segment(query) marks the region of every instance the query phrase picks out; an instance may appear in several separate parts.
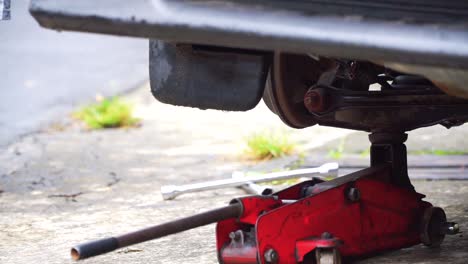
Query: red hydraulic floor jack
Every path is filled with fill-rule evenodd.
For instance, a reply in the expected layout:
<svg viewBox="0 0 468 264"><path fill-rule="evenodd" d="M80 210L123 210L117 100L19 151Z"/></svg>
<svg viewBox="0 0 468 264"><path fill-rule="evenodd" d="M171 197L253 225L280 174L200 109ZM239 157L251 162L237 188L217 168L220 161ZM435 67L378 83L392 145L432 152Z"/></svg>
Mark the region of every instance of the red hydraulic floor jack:
<svg viewBox="0 0 468 264"><path fill-rule="evenodd" d="M72 258L81 259L101 254L123 247L208 224L217 222L216 237L219 262L224 264L289 263L339 263L350 259L363 257L385 251L408 247L422 243L430 247L436 247L441 244L446 234L454 234L458 232L458 225L452 222L448 222L444 211L423 200L425 196L416 192L410 182L407 172L406 149L404 142L407 138L406 134L375 133L370 135L371 147L371 167L327 182L316 178L303 182L271 195L245 197L233 200L229 206L124 235L100 240L76 246L72 250Z"/></svg>

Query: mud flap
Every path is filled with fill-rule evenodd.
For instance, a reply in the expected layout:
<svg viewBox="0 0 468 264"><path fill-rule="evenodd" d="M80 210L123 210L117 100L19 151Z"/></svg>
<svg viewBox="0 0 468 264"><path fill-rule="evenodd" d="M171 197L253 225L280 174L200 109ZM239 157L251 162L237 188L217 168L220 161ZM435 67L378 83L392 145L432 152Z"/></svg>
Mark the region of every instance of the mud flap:
<svg viewBox="0 0 468 264"><path fill-rule="evenodd" d="M270 53L243 50L191 45L176 44L155 40L150 40L150 75L151 89L155 98L161 102L174 105L231 111L246 111L255 107L262 97L268 72Z"/></svg>

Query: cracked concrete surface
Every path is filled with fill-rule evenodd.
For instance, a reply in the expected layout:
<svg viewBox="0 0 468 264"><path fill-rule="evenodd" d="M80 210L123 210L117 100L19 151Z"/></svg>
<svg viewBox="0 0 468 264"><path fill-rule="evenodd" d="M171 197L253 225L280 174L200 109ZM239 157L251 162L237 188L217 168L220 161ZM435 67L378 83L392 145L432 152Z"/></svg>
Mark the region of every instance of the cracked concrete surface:
<svg viewBox="0 0 468 264"><path fill-rule="evenodd" d="M278 169L295 160L295 156L276 161L255 164L240 157L240 147L244 136L263 128L285 129L279 121L262 106L247 113L232 113L195 110L164 105L153 101L146 86L127 97L137 104L136 113L144 119L142 128L123 130L85 131L67 120L64 125L45 129L40 133L28 135L0 151L0 263L72 263L69 256L70 246L85 241L135 230L224 205L234 197L245 195L242 191L234 188L183 195L172 201L163 201L159 192L160 185L229 177L234 169L266 171ZM211 225L135 246L89 260L82 263L217 263L214 236L214 226ZM367 259L362 263L468 263L468 237L464 234L448 237L441 250L431 250L418 246ZM462 230L468 230L468 181L414 181L417 191L427 194L427 200L445 208L450 218L460 223ZM298 131L288 130L302 146L307 154L320 155L320 146L351 133L345 130L317 127ZM466 130L463 126L458 134Z"/></svg>

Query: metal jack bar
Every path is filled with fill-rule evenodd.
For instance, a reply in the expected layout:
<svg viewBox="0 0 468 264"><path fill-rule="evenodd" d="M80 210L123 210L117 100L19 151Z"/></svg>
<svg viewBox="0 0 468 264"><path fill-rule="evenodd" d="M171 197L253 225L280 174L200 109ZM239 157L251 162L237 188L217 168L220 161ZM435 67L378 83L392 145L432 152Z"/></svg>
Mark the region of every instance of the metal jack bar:
<svg viewBox="0 0 468 264"><path fill-rule="evenodd" d="M287 171L267 173L262 175L245 178L235 178L212 181L178 186L176 185L161 186L161 192L163 199L168 200L172 199L184 193L196 192L229 187L239 187L251 183L256 183L267 182L277 180L283 180L304 177L324 176L322 177L332 176L336 177L338 174L339 165L336 163L326 163L319 167L315 168L310 168Z"/></svg>
<svg viewBox="0 0 468 264"><path fill-rule="evenodd" d="M239 204L233 204L224 207L196 215L169 222L119 236L102 239L78 245L71 249L71 255L74 260L79 260L99 255L113 251L117 249L139 243L177 233L202 226L228 219L239 217L242 211L242 206Z"/></svg>

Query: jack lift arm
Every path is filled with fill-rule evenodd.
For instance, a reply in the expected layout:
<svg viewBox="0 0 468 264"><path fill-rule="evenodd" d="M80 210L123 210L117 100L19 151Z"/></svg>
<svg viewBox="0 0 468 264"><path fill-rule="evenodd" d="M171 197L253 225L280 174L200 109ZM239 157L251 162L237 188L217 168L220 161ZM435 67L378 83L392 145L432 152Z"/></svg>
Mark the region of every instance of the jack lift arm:
<svg viewBox="0 0 468 264"><path fill-rule="evenodd" d="M271 195L245 197L233 200L228 206L124 235L82 244L71 249L72 257L76 260L87 258L112 251L116 249L213 223L217 223L216 238L219 262L225 264L256 264L329 263L336 264L351 259L360 258L381 252L408 247L422 243L429 247L439 247L446 234L458 234L458 225L452 222L448 222L444 211L423 200L425 196L416 192L410 182L407 172L406 149L405 142L408 136L403 133L374 133L369 136L371 143L371 167L330 181L324 181L317 179L300 183Z"/></svg>

